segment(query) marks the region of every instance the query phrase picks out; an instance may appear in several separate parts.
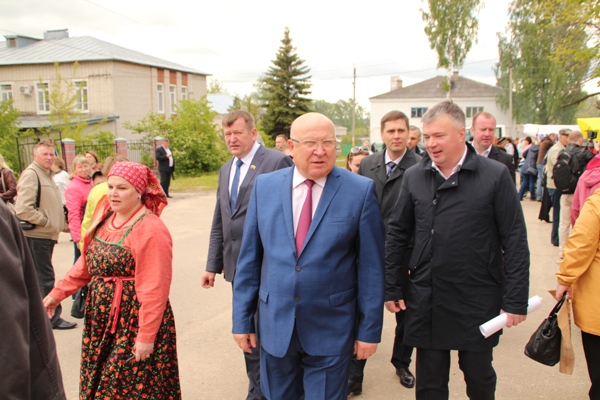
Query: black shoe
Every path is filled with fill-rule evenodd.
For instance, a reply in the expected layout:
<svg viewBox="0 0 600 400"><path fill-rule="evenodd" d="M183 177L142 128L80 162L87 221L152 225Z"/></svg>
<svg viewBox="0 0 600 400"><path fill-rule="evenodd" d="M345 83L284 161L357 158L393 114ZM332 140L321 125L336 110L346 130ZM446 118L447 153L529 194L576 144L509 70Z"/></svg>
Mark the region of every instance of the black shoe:
<svg viewBox="0 0 600 400"><path fill-rule="evenodd" d="M400 377L400 382L404 387L409 388L413 388L415 384L415 378L408 368L399 368L396 370L396 374Z"/></svg>
<svg viewBox="0 0 600 400"><path fill-rule="evenodd" d="M172 196L168 195L165 196L168 198L174 198Z"/></svg>
<svg viewBox="0 0 600 400"><path fill-rule="evenodd" d="M65 320L61 319L59 322L53 325L52 324L52 329L63 330L67 330L75 328L77 325L77 323L73 322L69 322Z"/></svg>
<svg viewBox="0 0 600 400"><path fill-rule="evenodd" d="M358 382L348 381L348 394L349 396L353 394L354 395L360 395L362 392L362 383Z"/></svg>

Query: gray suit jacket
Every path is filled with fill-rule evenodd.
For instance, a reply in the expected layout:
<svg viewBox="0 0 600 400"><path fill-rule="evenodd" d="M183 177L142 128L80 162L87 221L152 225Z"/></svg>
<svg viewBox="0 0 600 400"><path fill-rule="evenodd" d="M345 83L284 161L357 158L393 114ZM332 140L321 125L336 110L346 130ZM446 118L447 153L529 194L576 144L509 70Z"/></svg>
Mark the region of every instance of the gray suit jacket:
<svg viewBox="0 0 600 400"><path fill-rule="evenodd" d="M294 165L291 158L280 152L261 146L257 151L252 161L249 169L239 188L235 210L231 211L229 199L229 179L233 157L220 168L216 203L212 225L206 271L218 273L224 272L225 280L232 282L236 271L236 265L240 250L244 224L248 205L256 176Z"/></svg>

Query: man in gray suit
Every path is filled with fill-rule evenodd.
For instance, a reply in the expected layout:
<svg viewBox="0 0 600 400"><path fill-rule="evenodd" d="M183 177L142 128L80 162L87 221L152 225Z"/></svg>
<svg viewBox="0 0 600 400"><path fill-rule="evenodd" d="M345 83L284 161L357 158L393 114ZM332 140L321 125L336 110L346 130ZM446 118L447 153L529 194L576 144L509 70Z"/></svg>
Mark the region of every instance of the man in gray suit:
<svg viewBox="0 0 600 400"><path fill-rule="evenodd" d="M227 147L233 156L220 168L216 204L211 231L208 257L206 269L201 279L203 288L213 288L216 274L224 273L225 281L233 283L242 240L243 229L248 205L256 176L293 165L291 158L280 152L266 148L257 143L257 133L252 115L245 111L237 110L225 116L222 123ZM260 386L259 374L260 368L260 360L259 345L250 353L244 353L249 381L248 399L264 399Z"/></svg>
<svg viewBox="0 0 600 400"><path fill-rule="evenodd" d="M376 194L387 233L387 222L398 197L405 170L418 163L423 158L410 149L409 119L403 112L393 110L387 113L382 117L380 125L381 138L386 147L385 151L372 154L361 161L358 174L372 179L375 183ZM415 379L409 369L413 347L403 345L404 329L404 310L396 313L396 324L395 337L391 361L395 368L401 384L408 388L414 387ZM349 394L357 395L362 393L362 385L366 360L358 360L354 357L350 362L348 390ZM402 271L408 276L408 267Z"/></svg>

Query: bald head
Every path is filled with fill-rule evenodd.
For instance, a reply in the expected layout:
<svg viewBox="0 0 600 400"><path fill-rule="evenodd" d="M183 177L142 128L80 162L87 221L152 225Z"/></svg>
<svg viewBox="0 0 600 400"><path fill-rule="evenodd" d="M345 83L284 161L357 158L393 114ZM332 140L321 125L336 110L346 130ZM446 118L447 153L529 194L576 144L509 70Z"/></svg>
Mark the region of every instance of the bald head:
<svg viewBox="0 0 600 400"><path fill-rule="evenodd" d="M292 123L291 128L291 138L299 140L304 140L302 139L298 139L297 135L316 128L323 129L327 129L331 131L331 136L335 139L335 127L333 123L329 118L322 114L314 112L310 112L299 117Z"/></svg>
<svg viewBox="0 0 600 400"><path fill-rule="evenodd" d="M299 173L305 178L315 180L325 177L329 174L335 165L336 155L336 147L335 128L333 122L328 118L322 114L316 113L307 113L297 118L291 125L291 138L288 142L289 147L293 155L293 160Z"/></svg>

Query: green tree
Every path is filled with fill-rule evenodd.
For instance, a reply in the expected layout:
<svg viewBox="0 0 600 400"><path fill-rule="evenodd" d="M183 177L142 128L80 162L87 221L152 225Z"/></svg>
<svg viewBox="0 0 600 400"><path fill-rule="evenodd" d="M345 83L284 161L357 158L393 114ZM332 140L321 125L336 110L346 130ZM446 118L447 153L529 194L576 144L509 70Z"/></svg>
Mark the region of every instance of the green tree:
<svg viewBox="0 0 600 400"><path fill-rule="evenodd" d="M212 78L209 82L208 91L207 89L208 94L215 94L228 93L228 92L224 87L222 83L216 79Z"/></svg>
<svg viewBox="0 0 600 400"><path fill-rule="evenodd" d="M16 140L20 136L19 132L17 119L19 118L20 114L17 110L12 108L13 101L11 100L0 102L0 153L4 158L8 165L13 169L17 169L19 164L18 151Z"/></svg>
<svg viewBox="0 0 600 400"><path fill-rule="evenodd" d="M272 61L273 65L259 81L261 97L266 111L261 124L264 131L273 138L278 134L284 133L289 135L292 122L299 116L304 114L311 109L311 100L306 96L310 94L311 83L309 74L310 70L299 57L296 53L296 48L292 46L292 40L289 34L289 30L286 26L284 33L284 37L281 41L282 44L277 52L276 59Z"/></svg>
<svg viewBox="0 0 600 400"><path fill-rule="evenodd" d="M210 107L205 96L200 100L182 100L177 105L177 116L167 119L161 114L151 112L135 124L128 122L124 123L125 128L144 135L144 139L151 141L157 136L169 138L171 148L177 161L176 170L185 175L195 175L205 172L209 172L217 170L227 158L228 154L223 140L219 137L214 121L216 114Z"/></svg>
<svg viewBox="0 0 600 400"><path fill-rule="evenodd" d="M504 91L498 96L498 103L503 110L509 109L509 95L512 90L513 104L513 118L518 123L558 124L565 123L573 123L577 107L560 107L583 96L582 87L589 69L589 60L565 59L561 61L555 56L556 44L561 41L565 34L569 29L570 43L583 50L586 46L585 26L572 24L563 14L572 12L559 0L541 0L534 2L523 0L516 0L511 3L508 27L508 36L499 35L499 46L500 60L495 69L496 75ZM512 65L513 82L510 88L509 72Z"/></svg>
<svg viewBox="0 0 600 400"><path fill-rule="evenodd" d="M352 126L352 117L353 99L343 100L339 99L336 103L330 103L324 100L317 100L313 102L313 110L323 114L330 118L334 123L334 124L346 127L350 133ZM355 116L355 127L356 131L355 136L363 136L369 132L370 119L367 111L363 107L356 103Z"/></svg>
<svg viewBox="0 0 600 400"><path fill-rule="evenodd" d="M482 0L428 0L428 11L421 9L422 19L427 24L424 30L429 40L430 47L438 53L438 68L445 68L448 72L448 76L454 70L461 70L466 57L477 37L478 27L478 14L482 4ZM443 88L450 94L451 88L447 77Z"/></svg>

